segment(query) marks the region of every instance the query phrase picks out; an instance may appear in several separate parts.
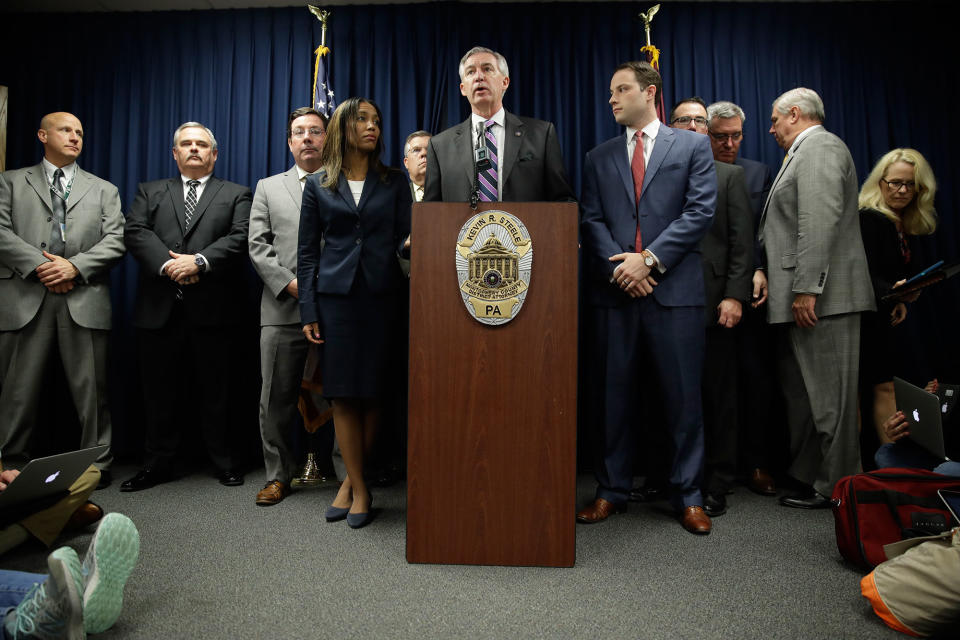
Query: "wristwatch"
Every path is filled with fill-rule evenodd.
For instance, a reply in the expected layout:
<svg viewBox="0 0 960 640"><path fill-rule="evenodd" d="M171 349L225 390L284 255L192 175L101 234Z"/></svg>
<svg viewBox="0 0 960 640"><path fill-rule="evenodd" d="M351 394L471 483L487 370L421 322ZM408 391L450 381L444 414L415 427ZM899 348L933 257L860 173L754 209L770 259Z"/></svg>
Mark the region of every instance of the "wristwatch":
<svg viewBox="0 0 960 640"><path fill-rule="evenodd" d="M643 250L641 253L642 256L644 256L644 263L646 267L653 269L656 265L656 261L652 254L648 250Z"/></svg>
<svg viewBox="0 0 960 640"><path fill-rule="evenodd" d="M194 261L198 269L198 273L203 273L206 268L206 262L197 254Z"/></svg>

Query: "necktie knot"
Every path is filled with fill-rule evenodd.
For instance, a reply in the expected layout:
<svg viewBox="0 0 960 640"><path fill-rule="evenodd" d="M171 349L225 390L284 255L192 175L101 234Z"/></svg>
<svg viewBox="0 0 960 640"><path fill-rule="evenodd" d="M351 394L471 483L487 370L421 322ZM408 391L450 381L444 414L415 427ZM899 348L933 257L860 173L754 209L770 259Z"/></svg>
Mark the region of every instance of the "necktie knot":
<svg viewBox="0 0 960 640"><path fill-rule="evenodd" d="M197 180L190 180L187 182L188 186L195 188L199 186L201 181Z"/></svg>
<svg viewBox="0 0 960 640"><path fill-rule="evenodd" d="M485 127L488 131L489 130L496 124L494 120L490 119L485 122Z"/></svg>
<svg viewBox="0 0 960 640"><path fill-rule="evenodd" d="M64 174L61 168L56 168L53 175L53 186L58 193L62 193L62 181Z"/></svg>

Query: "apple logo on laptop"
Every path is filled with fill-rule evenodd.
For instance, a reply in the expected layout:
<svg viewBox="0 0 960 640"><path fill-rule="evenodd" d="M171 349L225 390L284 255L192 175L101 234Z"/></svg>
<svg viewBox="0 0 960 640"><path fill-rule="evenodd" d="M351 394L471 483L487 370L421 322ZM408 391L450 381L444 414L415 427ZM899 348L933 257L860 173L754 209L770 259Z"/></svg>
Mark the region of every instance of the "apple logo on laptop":
<svg viewBox="0 0 960 640"><path fill-rule="evenodd" d="M45 483L47 484L51 483L56 480L60 473L59 469L58 471L51 475L46 478Z"/></svg>
<svg viewBox="0 0 960 640"><path fill-rule="evenodd" d="M914 409L913 412L913 417L916 422L919 422L920 420L919 411L916 409Z"/></svg>

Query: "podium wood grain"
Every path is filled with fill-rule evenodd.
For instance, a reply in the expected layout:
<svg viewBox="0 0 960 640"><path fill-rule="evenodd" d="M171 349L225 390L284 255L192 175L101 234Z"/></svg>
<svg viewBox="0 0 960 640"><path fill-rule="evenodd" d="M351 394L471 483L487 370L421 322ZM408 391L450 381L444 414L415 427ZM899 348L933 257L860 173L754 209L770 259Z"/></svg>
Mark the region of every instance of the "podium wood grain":
<svg viewBox="0 0 960 640"><path fill-rule="evenodd" d="M576 394L577 388L577 205L570 203L488 203L477 210L503 209L519 218L526 226L533 243L532 275L527 296L519 314L509 323L491 328L470 317L459 292L455 262L456 243L461 226L474 214L465 203L424 203L413 206L410 319L407 557L408 562L497 565L573 566L575 555Z"/></svg>

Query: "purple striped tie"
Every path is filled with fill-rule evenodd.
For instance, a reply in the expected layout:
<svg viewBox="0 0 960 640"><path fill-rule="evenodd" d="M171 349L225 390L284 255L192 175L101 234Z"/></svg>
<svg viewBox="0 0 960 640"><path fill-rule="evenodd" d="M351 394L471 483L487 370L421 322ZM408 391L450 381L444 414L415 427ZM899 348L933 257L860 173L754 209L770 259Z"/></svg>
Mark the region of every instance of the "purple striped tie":
<svg viewBox="0 0 960 640"><path fill-rule="evenodd" d="M490 168L481 172L479 176L479 183L480 201L492 202L498 200L498 168L499 164L497 152L496 139L491 127L496 123L492 120L488 120L485 124L485 142L491 163Z"/></svg>

